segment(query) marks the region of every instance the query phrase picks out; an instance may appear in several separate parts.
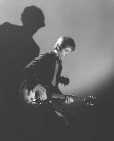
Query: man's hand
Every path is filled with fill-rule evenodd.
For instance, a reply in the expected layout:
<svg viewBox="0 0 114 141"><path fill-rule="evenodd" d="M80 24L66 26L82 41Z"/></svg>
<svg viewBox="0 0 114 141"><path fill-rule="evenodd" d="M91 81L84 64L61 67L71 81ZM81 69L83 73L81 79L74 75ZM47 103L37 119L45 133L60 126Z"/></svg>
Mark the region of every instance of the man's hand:
<svg viewBox="0 0 114 141"><path fill-rule="evenodd" d="M63 76L59 78L59 81L61 84L68 85L70 81L69 78L65 77L63 77Z"/></svg>

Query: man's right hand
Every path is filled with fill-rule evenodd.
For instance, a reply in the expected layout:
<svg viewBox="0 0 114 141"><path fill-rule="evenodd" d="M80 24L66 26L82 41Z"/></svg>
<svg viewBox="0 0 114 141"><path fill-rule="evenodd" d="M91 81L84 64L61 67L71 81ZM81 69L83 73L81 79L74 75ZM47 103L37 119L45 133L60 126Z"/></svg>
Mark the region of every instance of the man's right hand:
<svg viewBox="0 0 114 141"><path fill-rule="evenodd" d="M70 81L69 78L65 77L61 76L63 77L60 77L59 82L65 85L68 85Z"/></svg>

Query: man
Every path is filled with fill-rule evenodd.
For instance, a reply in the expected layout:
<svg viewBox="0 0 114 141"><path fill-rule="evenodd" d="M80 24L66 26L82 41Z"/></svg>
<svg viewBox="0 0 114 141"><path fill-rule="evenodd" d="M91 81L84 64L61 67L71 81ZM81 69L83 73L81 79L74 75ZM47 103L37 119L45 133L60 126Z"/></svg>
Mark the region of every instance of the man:
<svg viewBox="0 0 114 141"><path fill-rule="evenodd" d="M45 94L41 96L42 101L43 100L46 100L48 96L49 97L53 97L53 94L57 94L59 96L63 95L59 88L59 83L66 85L70 84L69 83L69 78L67 78L63 76L61 76L62 68L62 58L73 51L75 51L75 43L73 39L69 37L60 37L57 41L54 47L54 50L41 55L38 57L37 57L25 67L25 79L28 80L28 89L33 89L35 85L40 84L44 86L48 86L49 90L48 95L47 97ZM59 117L65 118L64 119L67 125L68 123L68 122L62 112L63 112L62 109L56 108L56 105L54 110ZM73 100L70 96L66 96L65 103L69 104L73 102Z"/></svg>

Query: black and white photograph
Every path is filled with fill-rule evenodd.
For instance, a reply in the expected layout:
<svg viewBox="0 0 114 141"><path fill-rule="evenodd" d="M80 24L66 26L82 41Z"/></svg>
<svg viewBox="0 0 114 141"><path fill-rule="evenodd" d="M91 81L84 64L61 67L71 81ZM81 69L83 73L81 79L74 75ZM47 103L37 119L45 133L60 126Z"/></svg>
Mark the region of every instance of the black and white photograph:
<svg viewBox="0 0 114 141"><path fill-rule="evenodd" d="M113 67L114 23L114 0L0 0L0 141L113 141L113 110L114 92L113 82L114 72Z"/></svg>

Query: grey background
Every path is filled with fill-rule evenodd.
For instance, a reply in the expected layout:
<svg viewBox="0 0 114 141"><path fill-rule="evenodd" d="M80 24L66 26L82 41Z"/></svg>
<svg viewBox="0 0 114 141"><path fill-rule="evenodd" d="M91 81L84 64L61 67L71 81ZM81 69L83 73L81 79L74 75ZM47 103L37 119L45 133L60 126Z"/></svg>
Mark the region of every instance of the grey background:
<svg viewBox="0 0 114 141"><path fill-rule="evenodd" d="M38 43L40 47L42 52L49 51L47 50L52 49L54 44L59 36L64 35L70 36L74 38L77 44L77 51L66 57L63 61L64 68L63 72L66 76L70 77L70 85L65 87L61 86L62 90L67 92L76 90L78 94L83 91L90 91L100 87L104 87L106 82L107 83L111 76L112 68L112 52L114 29L113 27L114 23L114 0L0 0L0 23L3 23L4 21L8 21L14 24L22 24L20 20L20 16L22 12L25 7L31 5L35 5L41 8L45 14L46 22L46 27L42 28L39 32L35 34L34 39Z"/></svg>

